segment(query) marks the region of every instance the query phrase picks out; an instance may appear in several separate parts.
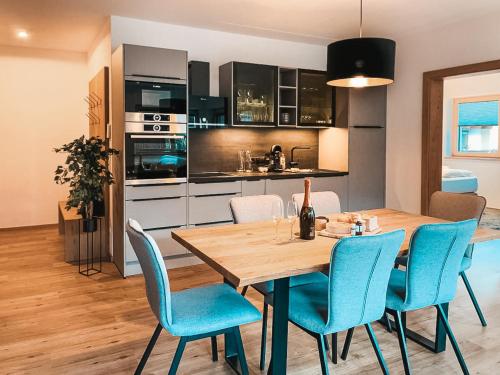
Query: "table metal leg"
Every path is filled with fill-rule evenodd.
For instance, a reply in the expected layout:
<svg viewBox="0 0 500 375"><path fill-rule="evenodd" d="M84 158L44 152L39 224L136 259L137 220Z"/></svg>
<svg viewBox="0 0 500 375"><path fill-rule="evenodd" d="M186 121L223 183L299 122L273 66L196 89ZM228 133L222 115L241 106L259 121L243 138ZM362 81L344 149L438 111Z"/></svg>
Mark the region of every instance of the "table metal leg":
<svg viewBox="0 0 500 375"><path fill-rule="evenodd" d="M290 281L290 277L274 280L273 307L272 338L272 356L268 374L279 375L286 374L287 368L287 352L288 330L289 289Z"/></svg>
<svg viewBox="0 0 500 375"><path fill-rule="evenodd" d="M234 334L230 333L231 334L225 333L224 336L225 360L228 364L236 373L241 374L241 367L238 356L238 349L237 344L234 337ZM236 289L236 287L230 283L227 279L224 279L224 283L225 283Z"/></svg>

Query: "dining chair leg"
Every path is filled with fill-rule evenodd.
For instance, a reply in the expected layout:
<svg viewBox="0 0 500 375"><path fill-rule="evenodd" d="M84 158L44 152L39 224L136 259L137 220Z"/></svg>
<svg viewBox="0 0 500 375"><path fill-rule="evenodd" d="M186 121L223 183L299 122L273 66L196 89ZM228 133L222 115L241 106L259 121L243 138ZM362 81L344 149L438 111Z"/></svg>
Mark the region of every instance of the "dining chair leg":
<svg viewBox="0 0 500 375"><path fill-rule="evenodd" d="M233 332L235 340L237 346L238 356L240 364L241 370L241 375L248 375L249 373L248 367L245 355L239 327L233 327Z"/></svg>
<svg viewBox="0 0 500 375"><path fill-rule="evenodd" d="M404 327L402 320L402 315L400 311L395 311L394 314L395 321L399 344L403 361L405 373L406 375L410 375L412 373L410 367L407 347Z"/></svg>
<svg viewBox="0 0 500 375"><path fill-rule="evenodd" d="M449 338L461 368L464 374L468 375L469 373L468 369L457 342L452 331L445 313L441 305L436 305L438 312L439 317L443 323L447 334Z"/></svg>
<svg viewBox="0 0 500 375"><path fill-rule="evenodd" d="M389 371L386 363L380 348L374 332L370 324L368 322L365 326L367 332L374 350L376 354L377 358L378 361L384 375L388 375Z"/></svg>
<svg viewBox="0 0 500 375"><path fill-rule="evenodd" d="M461 272L460 273L460 277L461 276L471 299L475 308L477 314L483 327L487 327L487 323L482 312L482 311L476 298L472 288L464 271L463 271Z"/></svg>
<svg viewBox="0 0 500 375"><path fill-rule="evenodd" d="M328 362L326 350L323 335L317 335L316 337L320 359L322 374L325 375L329 375Z"/></svg>
<svg viewBox="0 0 500 375"><path fill-rule="evenodd" d="M140 375L148 359L151 352L154 347L163 327L162 327L160 323L159 322L148 344L138 365L134 373L134 375Z"/></svg>
<svg viewBox="0 0 500 375"><path fill-rule="evenodd" d="M259 367L262 372L265 368L266 355L267 337L267 332L268 310L268 304L264 302L263 313L262 329L261 340L261 344L260 363Z"/></svg>
<svg viewBox="0 0 500 375"><path fill-rule="evenodd" d="M168 373L168 375L175 375L179 366L179 364L187 342L188 341L186 337L181 337L178 346L174 355L170 369Z"/></svg>
<svg viewBox="0 0 500 375"><path fill-rule="evenodd" d="M331 338L332 338L331 341L332 341L331 346L332 350L331 351L332 362L335 364L337 364L338 360L338 355L337 350L338 346L337 341L338 341L337 337L337 333L332 333ZM325 341L328 342L326 336L325 337Z"/></svg>
<svg viewBox="0 0 500 375"><path fill-rule="evenodd" d="M242 296L245 296L247 292L248 288L248 286L244 286L241 293Z"/></svg>
<svg viewBox="0 0 500 375"><path fill-rule="evenodd" d="M217 336L213 336L212 335L211 340L212 358L213 362L217 362L218 360L218 355L217 340Z"/></svg>
<svg viewBox="0 0 500 375"><path fill-rule="evenodd" d="M347 357L351 342L354 331L354 328L350 328L347 333L345 341L341 355L341 359L345 361Z"/></svg>

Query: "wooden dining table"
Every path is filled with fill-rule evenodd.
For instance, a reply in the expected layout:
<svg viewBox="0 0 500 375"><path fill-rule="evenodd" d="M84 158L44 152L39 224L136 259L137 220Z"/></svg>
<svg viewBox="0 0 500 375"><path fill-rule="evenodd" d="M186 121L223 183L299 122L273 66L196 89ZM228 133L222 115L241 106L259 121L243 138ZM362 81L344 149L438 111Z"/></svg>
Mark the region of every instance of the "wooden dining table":
<svg viewBox="0 0 500 375"><path fill-rule="evenodd" d="M290 224L284 220L279 224L277 240L275 236L275 226L271 221L176 230L172 232L172 237L223 276L224 281L235 287L241 287L274 279L272 337L272 352L269 372L275 375L286 374L288 330L289 293L290 277L320 271L328 270L332 248L338 239L317 235L314 240L302 240L298 238L298 220L293 224L293 239L290 239ZM382 232L387 232L402 228L406 230L406 237L401 247L400 256L407 252L411 236L418 226L425 224L446 222L445 220L389 209L364 210L368 215L376 215ZM436 352L445 350L446 334L442 325L437 322L435 340L432 341L408 330L408 337ZM500 238L500 231L478 227L472 239L472 244ZM229 338L225 339L226 360L233 368L238 369L236 353ZM335 220L336 215L329 215L329 220Z"/></svg>

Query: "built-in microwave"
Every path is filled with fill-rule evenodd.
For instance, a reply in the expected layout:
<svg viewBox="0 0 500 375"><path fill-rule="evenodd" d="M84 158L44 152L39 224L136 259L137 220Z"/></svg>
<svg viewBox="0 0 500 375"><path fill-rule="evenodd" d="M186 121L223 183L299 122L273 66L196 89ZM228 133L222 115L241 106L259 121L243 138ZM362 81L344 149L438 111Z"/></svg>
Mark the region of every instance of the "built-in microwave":
<svg viewBox="0 0 500 375"><path fill-rule="evenodd" d="M125 176L127 185L156 184L187 182L187 143L186 124L160 123L125 123Z"/></svg>
<svg viewBox="0 0 500 375"><path fill-rule="evenodd" d="M186 81L181 79L156 77L136 76L125 76L125 103L126 121L130 121L130 115L133 113L147 113L177 115L177 121L182 122L186 122L187 104L187 90Z"/></svg>

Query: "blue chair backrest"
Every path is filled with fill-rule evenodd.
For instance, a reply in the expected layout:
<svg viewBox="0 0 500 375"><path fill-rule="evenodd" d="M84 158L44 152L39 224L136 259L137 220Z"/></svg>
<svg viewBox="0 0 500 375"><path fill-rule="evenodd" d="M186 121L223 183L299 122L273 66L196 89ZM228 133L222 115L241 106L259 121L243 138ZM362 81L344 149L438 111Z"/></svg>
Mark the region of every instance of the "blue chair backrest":
<svg viewBox="0 0 500 375"><path fill-rule="evenodd" d="M406 287L405 304L410 310L448 302L452 300L455 296L460 265L465 252L477 226L477 219L473 219L459 222L422 225L413 234L410 243L406 276Z"/></svg>
<svg viewBox="0 0 500 375"><path fill-rule="evenodd" d="M338 331L377 320L381 318L385 309L387 289L390 274L405 236L405 232L403 229L378 235L343 238L332 249L330 269L328 314L327 327L333 331Z"/></svg>
<svg viewBox="0 0 500 375"><path fill-rule="evenodd" d="M132 219L129 219L126 228L128 236L141 266L145 280L147 297L151 308L160 323L166 328L172 324L171 299L170 289L167 271L160 251L155 241L149 234L145 233L139 223Z"/></svg>

